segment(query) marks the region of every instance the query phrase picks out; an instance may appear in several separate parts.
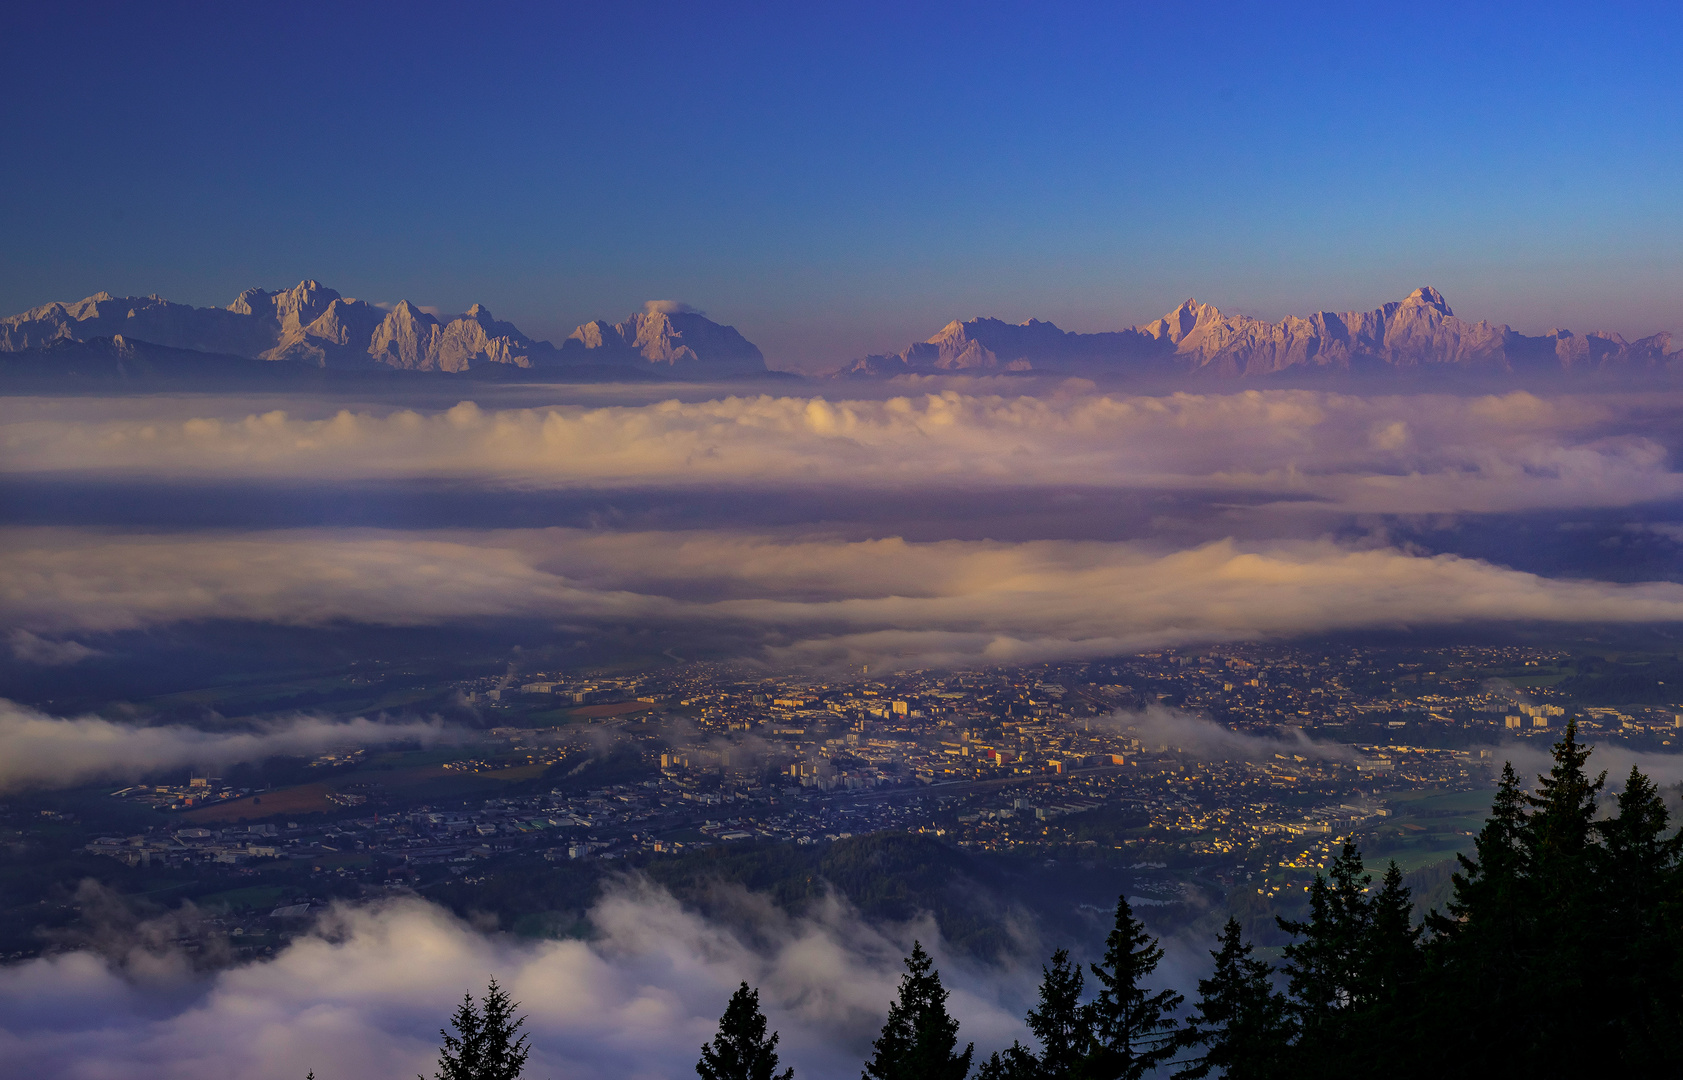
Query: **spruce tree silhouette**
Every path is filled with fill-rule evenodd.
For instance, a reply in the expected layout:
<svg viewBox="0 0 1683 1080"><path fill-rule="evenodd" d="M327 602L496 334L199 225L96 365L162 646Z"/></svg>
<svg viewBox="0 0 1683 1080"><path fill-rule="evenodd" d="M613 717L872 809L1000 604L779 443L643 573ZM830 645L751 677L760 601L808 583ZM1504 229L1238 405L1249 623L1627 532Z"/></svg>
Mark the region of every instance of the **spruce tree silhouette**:
<svg viewBox="0 0 1683 1080"><path fill-rule="evenodd" d="M1074 1076L1088 1049L1088 1025L1082 1000L1084 979L1080 964L1070 964L1068 951L1060 948L1052 954L1050 967L1044 967L1038 1007L1027 1014L1026 1022L1041 1045L1038 1075L1048 1080L1065 1080Z"/></svg>
<svg viewBox="0 0 1683 1080"><path fill-rule="evenodd" d="M873 1045L873 1056L863 1070L863 1080L964 1080L969 1071L975 1045L967 1045L962 1053L956 1052L958 1024L946 1011L947 995L931 959L917 941L910 956L906 960L907 973L901 980L898 998L892 1005L885 1025Z"/></svg>
<svg viewBox="0 0 1683 1080"><path fill-rule="evenodd" d="M1286 1047L1293 1033L1285 998L1273 989L1271 965L1252 956L1252 946L1243 940L1240 922L1230 917L1218 939L1219 949L1211 953L1216 962L1212 976L1198 981L1199 998L1189 1022L1186 1044L1203 1049L1173 1074L1173 1080L1200 1080L1215 1071L1226 1080L1262 1080L1281 1075Z"/></svg>
<svg viewBox="0 0 1683 1080"><path fill-rule="evenodd" d="M1133 915L1125 894L1118 899L1114 927L1107 938L1103 961L1089 967L1099 987L1097 996L1083 1011L1089 1030L1089 1043L1080 1074L1086 1080L1137 1080L1174 1058L1184 1039L1170 1014L1184 1001L1183 995L1167 989L1150 994L1142 984L1162 960L1163 950Z"/></svg>
<svg viewBox="0 0 1683 1080"><path fill-rule="evenodd" d="M1654 1074L1675 1063L1675 1048L1683 1044L1683 969L1675 959L1676 949L1655 948L1677 927L1680 875L1675 865L1683 834L1668 839L1669 816L1658 788L1634 767L1617 799L1617 814L1597 824L1605 845L1603 902L1599 952L1603 970L1596 980L1609 989L1602 1037L1625 1048L1627 1063L1633 1072Z"/></svg>
<svg viewBox="0 0 1683 1080"><path fill-rule="evenodd" d="M719 1030L710 1045L703 1045L696 1070L702 1080L792 1080L793 1068L777 1073L779 1062L776 1047L780 1037L774 1032L767 1036L767 1021L759 1007L758 992L743 982L733 994L720 1021Z"/></svg>
<svg viewBox="0 0 1683 1080"><path fill-rule="evenodd" d="M440 1029L443 1041L435 1080L519 1080L530 1052L527 1034L517 1034L526 1018L513 1016L519 1004L512 1001L492 977L481 1005L476 1005L471 993L467 993L449 1022L456 1032Z"/></svg>
<svg viewBox="0 0 1683 1080"><path fill-rule="evenodd" d="M1083 977L1080 965L1070 963L1067 950L1059 949L1052 955L1050 968L1044 967L1038 1007L1027 1014L1026 1022L1043 1048L1038 1055L1017 1041L1004 1051L992 1054L979 1071L978 1080L1068 1080L1077 1076L1088 1049L1089 1037L1085 1010L1082 1004Z"/></svg>

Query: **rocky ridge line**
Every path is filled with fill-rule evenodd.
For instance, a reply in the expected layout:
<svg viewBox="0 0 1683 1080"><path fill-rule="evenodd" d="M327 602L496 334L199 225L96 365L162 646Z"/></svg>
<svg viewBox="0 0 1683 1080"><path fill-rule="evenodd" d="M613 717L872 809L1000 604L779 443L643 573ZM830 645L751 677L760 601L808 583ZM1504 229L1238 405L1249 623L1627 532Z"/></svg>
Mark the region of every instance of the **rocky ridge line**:
<svg viewBox="0 0 1683 1080"><path fill-rule="evenodd" d="M580 327L559 346L523 335L513 324L497 320L481 304L446 322L404 300L388 309L344 296L312 279L283 292L248 289L225 308L198 308L157 297L114 297L104 291L74 303L52 303L0 321L0 353L42 349L61 342L119 338L172 348L329 368L385 367L421 371L463 372L490 363L521 368L581 366L644 368L662 366L673 374L706 376L750 374L767 370L762 352L733 328L712 322L699 313L656 302L618 324L595 321Z"/></svg>
<svg viewBox="0 0 1683 1080"><path fill-rule="evenodd" d="M911 373L1034 371L1075 374L1127 370L1174 372L1247 379L1293 371L1421 368L1433 364L1511 372L1683 368L1683 350L1672 352L1670 335L1661 333L1632 342L1615 333L1576 334L1560 328L1538 336L1523 335L1508 326L1460 319L1437 290L1425 285L1401 300L1367 312L1323 313L1271 322L1224 312L1191 298L1155 322L1115 332L1078 334L1035 319L1016 325L987 317L955 322L898 354L870 355L835 372L838 377L871 378Z"/></svg>

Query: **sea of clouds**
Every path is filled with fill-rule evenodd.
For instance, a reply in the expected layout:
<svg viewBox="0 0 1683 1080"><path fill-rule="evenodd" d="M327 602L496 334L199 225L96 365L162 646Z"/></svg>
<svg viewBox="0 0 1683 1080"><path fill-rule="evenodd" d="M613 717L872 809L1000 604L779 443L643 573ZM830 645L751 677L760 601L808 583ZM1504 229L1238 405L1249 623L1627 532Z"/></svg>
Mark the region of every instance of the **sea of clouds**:
<svg viewBox="0 0 1683 1080"><path fill-rule="evenodd" d="M1174 644L1285 638L1327 631L1489 624L1683 622L1683 584L1606 573L1591 560L1562 573L1527 572L1511 559L1420 550L1388 524L1572 511L1641 512L1644 535L1675 543L1683 525L1648 512L1683 500L1681 394L1368 394L1299 390L1127 395L1075 381L1017 392L995 382L889 397L802 393L615 401L607 391L536 390L426 408L320 398L175 396L0 398L0 485L31 485L32 524L0 527L0 638L16 663L71 671L132 635L221 621L309 628L450 626L516 619L569 628L654 626L742 644L743 657L770 665L932 667L1106 656ZM211 971L129 923L97 945L0 968L0 1061L8 1074L63 1078L394 1077L430 1073L439 1027L463 991L496 974L531 1014L534 1077L685 1077L739 979L755 984L802 1077L854 1076L885 1011L913 936L936 950L967 1038L990 1050L1020 1036L1042 956L982 967L947 950L932 924L870 926L837 900L797 918L743 894L738 920L705 918L630 877L603 894L583 940L532 941L485 933L416 898L335 910L271 959ZM50 786L375 742L449 739L438 723L299 717L213 730L136 724L116 712L66 717L0 704L0 790ZM523 528L489 528L468 513L422 528L362 515L355 527L270 519L260 529L221 519L211 492L318 489L327 504L375 485L437 481L520 499L570 492L688 500L682 521L630 524L606 512L586 526L520 518ZM1279 751L1337 755L1339 747L1243 737L1198 718L1161 710L1114 721L1213 757L1266 758ZM84 501L59 518L43 491L93 482L155 502L142 523ZM906 506L976 504L979 515L945 531L938 511L907 525ZM1631 763L1676 780L1670 761L1598 753L1616 783ZM1169 980L1188 988L1204 957L1176 942Z"/></svg>
<svg viewBox="0 0 1683 1080"><path fill-rule="evenodd" d="M873 488L1044 484L1212 490L1268 494L1284 502L1318 500L1352 512L1425 513L1622 504L1679 496L1683 483L1668 461L1680 394L1539 396L1523 391L1480 397L1425 395L1383 397L1282 390L1148 396L1069 392L1037 397L939 393L881 401L759 396L630 405L485 409L469 400L443 410L346 408L318 417L319 402L240 413L239 402L177 398L0 401L0 471L11 474L347 479L468 476L528 486L730 486L798 483Z"/></svg>
<svg viewBox="0 0 1683 1080"><path fill-rule="evenodd" d="M1683 594L1667 582L1610 584L1589 564L1562 579L1521 572L1498 559L1429 554L1392 539L1386 523L1672 505L1682 498L1680 394L1363 395L1301 390L1122 396L1073 381L1035 395L961 392L836 401L815 394L484 408L470 401L427 410L287 399L265 401L198 397L0 399L0 478L33 484L111 482L151 486L149 524L77 520L0 531L0 614L16 659L68 664L95 652L74 635L218 618L308 626L333 622L420 626L509 617L711 627L728 623L763 643L758 657L772 662L950 664L1100 655L1164 644L1480 621L1671 621L1683 616ZM514 501L523 493L602 492L688 500L681 525L651 528L593 514L589 528L478 528L470 512L456 529L398 527L365 518L357 527L219 527L196 514L205 485L320 487L324 501L357 499L343 484L464 482ZM943 508L968 499L985 511L943 536L940 518L903 521L921 491ZM1125 501L1058 508L1072 490ZM733 500L709 515L706 492ZM754 507L799 506L794 519ZM1175 504L1124 502L1154 492ZM1013 505L1045 523L1011 520ZM886 496L873 520L868 493Z"/></svg>

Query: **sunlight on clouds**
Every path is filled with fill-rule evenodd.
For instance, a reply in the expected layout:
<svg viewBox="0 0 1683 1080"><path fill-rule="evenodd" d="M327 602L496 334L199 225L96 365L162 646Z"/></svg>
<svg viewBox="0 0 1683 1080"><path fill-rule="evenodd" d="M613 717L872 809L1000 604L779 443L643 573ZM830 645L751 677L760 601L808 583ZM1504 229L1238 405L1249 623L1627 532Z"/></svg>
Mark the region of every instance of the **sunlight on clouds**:
<svg viewBox="0 0 1683 1080"><path fill-rule="evenodd" d="M1131 542L846 541L718 532L609 533L559 529L464 533L397 533L374 530L296 530L223 536L194 533L126 535L59 529L12 529L0 533L10 557L0 568L0 618L36 634L131 629L185 620L232 619L303 625L348 621L390 625L423 625L490 617L625 621L687 629L727 626L770 635L767 657L828 662L885 659L919 663L1026 660L1109 654L1176 642L1283 637L1324 630L1509 620L1637 622L1683 620L1683 584L1556 580L1451 555L1424 557L1393 548L1355 548L1322 539L1246 544L1226 539L1172 552Z"/></svg>
<svg viewBox="0 0 1683 1080"><path fill-rule="evenodd" d="M1040 484L1242 491L1290 499L1322 499L1351 511L1412 513L1628 503L1683 494L1683 479L1670 469L1663 439L1636 430L1663 424L1676 403L1663 395L1542 398L1522 391L1473 399L1439 395L1368 397L1312 391L1252 391L1228 394L999 396L948 392L880 401L761 396L629 406L487 409L468 401L438 412L348 410L315 419L279 408L237 416L192 415L193 399L147 400L143 417L108 401L29 407L0 402L1 469L14 474L97 473L171 478L236 477L325 481L411 477L469 477L517 485L574 487L811 484L896 488Z"/></svg>

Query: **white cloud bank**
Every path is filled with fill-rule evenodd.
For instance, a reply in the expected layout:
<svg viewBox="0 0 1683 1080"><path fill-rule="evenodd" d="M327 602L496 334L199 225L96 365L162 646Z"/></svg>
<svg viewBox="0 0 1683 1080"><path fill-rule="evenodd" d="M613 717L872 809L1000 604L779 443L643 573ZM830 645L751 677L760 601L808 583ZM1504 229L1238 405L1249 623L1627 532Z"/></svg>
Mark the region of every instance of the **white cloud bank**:
<svg viewBox="0 0 1683 1080"><path fill-rule="evenodd" d="M1425 513L1616 505L1683 496L1683 476L1671 468L1666 444L1675 434L1680 395L1540 397L1526 392L1467 398L1439 395L1373 397L1290 390L1124 397L1073 391L1042 397L942 393L877 401L763 396L635 405L486 409L468 401L439 412L347 410L319 419L279 410L207 416L202 400L162 398L0 402L0 470L14 474L86 473L174 478L259 478L326 481L422 477L477 478L518 485L586 488L812 484L875 488L1029 485L1226 491L1293 501L1316 500L1348 512Z"/></svg>
<svg viewBox="0 0 1683 1080"><path fill-rule="evenodd" d="M558 529L469 533L408 533L371 530L295 530L225 536L205 533L126 535L63 529L0 529L0 621L38 635L140 628L185 620L234 619L306 626L345 621L390 625L429 625L467 619L513 617L748 629L761 638L769 658L820 662L897 661L919 664L1019 661L1110 654L1177 642L1258 639L1350 628L1437 625L1500 620L1651 622L1683 620L1683 583L1630 584L1551 579L1453 555L1423 557L1394 548L1354 548L1324 540L1241 544L1229 539L1170 552L1133 542L848 541L715 532L608 533Z"/></svg>
<svg viewBox="0 0 1683 1080"><path fill-rule="evenodd" d="M310 755L345 746L367 746L414 740L429 744L449 741L458 736L438 721L331 720L305 716L263 722L243 730L207 731L178 725L144 726L96 717L59 718L0 698L0 792L36 787L63 787L91 781L135 779L154 771L192 766L216 767L239 762L256 762L275 755Z"/></svg>
<svg viewBox="0 0 1683 1080"><path fill-rule="evenodd" d="M961 1037L991 1049L1026 1035L1019 1019L1040 972L966 966L946 954L931 922L875 929L834 901L797 920L761 903L752 941L682 908L666 893L632 882L607 894L591 912L592 940L521 942L484 936L419 899L331 911L314 933L292 942L272 959L195 979L174 956L141 955L115 966L87 951L0 967L0 1058L8 1075L55 1080L299 1080L311 1069L320 1080L405 1080L434 1071L439 1029L466 989L481 990L492 974L522 1003L535 1049L525 1075L573 1080L672 1080L693 1075L695 1060L739 980L757 986L784 1058L806 1080L854 1078L894 995L912 935L932 949L952 995L948 1006L962 1022Z"/></svg>

